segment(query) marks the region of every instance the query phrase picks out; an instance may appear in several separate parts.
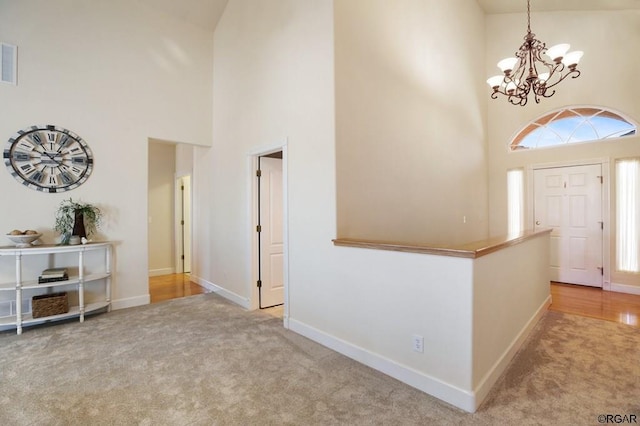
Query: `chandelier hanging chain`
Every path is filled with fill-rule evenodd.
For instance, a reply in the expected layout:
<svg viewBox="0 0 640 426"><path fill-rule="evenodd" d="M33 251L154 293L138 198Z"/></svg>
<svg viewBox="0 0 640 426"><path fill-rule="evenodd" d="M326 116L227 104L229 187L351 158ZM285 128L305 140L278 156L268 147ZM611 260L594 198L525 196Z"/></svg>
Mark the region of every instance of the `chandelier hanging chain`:
<svg viewBox="0 0 640 426"><path fill-rule="evenodd" d="M567 52L570 46L566 44L561 44L546 48L546 44L535 38L535 34L531 32L530 0L527 0L527 33L524 38L524 42L515 54L516 58L507 58L500 61L497 66L503 71L503 75L499 75L489 78L487 82L493 90L491 99L497 99L499 94L504 95L511 104L525 106L528 100L528 96L532 91L536 104L540 102L541 97L550 97L555 93L555 89L549 90L568 77L577 78L580 74L576 67L583 53L582 51ZM552 61L545 60L543 55L547 55ZM546 71L539 73L539 69Z"/></svg>

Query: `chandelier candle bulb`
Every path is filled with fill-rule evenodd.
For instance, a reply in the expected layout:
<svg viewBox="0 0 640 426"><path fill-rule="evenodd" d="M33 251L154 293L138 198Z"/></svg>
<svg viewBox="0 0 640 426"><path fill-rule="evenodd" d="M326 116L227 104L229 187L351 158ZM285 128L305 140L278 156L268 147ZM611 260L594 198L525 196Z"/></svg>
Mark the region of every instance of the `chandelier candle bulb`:
<svg viewBox="0 0 640 426"><path fill-rule="evenodd" d="M504 76L502 75L497 75L488 79L487 82L491 88L496 88L503 84Z"/></svg>
<svg viewBox="0 0 640 426"><path fill-rule="evenodd" d="M579 62L583 55L583 51L574 51L567 53L565 57L562 60L563 63L570 68L575 68Z"/></svg>
<svg viewBox="0 0 640 426"><path fill-rule="evenodd" d="M502 70L504 74L509 75L514 68L519 59L516 58L506 58L498 62L497 66Z"/></svg>
<svg viewBox="0 0 640 426"><path fill-rule="evenodd" d="M548 49L546 53L555 63L559 63L568 51L571 45L564 43L566 44L558 44L553 46Z"/></svg>

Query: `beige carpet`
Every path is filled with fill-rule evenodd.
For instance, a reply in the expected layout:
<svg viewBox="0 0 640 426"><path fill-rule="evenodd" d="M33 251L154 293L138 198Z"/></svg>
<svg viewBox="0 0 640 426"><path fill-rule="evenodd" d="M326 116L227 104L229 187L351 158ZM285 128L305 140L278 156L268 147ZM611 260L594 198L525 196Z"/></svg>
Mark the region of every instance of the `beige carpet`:
<svg viewBox="0 0 640 426"><path fill-rule="evenodd" d="M384 375L359 364L282 328L281 321L261 312L249 313L211 293L156 304L89 317L83 325L75 321L25 329L22 337L10 332L0 333L0 425L490 425L597 425L599 415L635 415L640 423L640 329L609 322L549 312L537 326L530 339L476 414L465 413Z"/></svg>

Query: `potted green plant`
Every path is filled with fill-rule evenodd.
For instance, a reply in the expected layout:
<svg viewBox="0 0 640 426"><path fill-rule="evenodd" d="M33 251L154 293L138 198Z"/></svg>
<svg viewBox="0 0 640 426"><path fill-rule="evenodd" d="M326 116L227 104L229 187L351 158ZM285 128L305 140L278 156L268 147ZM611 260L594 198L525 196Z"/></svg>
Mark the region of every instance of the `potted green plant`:
<svg viewBox="0 0 640 426"><path fill-rule="evenodd" d="M58 231L62 235L61 244L65 245L69 243L72 236L76 236L79 238L85 237L87 238L94 234L100 226L102 218L102 213L98 207L88 203L76 202L71 199L63 200L59 206L56 215L54 230Z"/></svg>

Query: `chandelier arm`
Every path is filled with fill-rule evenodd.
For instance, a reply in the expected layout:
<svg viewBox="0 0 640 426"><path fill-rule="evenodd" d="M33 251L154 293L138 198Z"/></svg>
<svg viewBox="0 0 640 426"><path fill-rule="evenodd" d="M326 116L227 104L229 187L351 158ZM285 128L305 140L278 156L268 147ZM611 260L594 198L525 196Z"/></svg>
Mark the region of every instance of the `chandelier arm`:
<svg viewBox="0 0 640 426"><path fill-rule="evenodd" d="M563 75L561 73L559 79L551 84L546 86L548 88L546 89L551 88L555 86L567 78L567 77L572 76L572 78L576 78L580 76L580 71L576 69L574 69Z"/></svg>
<svg viewBox="0 0 640 426"><path fill-rule="evenodd" d="M544 97L548 97L546 95L546 90L543 90L542 92L541 90L539 94L538 91L534 91L534 99L537 104L540 103L540 95Z"/></svg>
<svg viewBox="0 0 640 426"><path fill-rule="evenodd" d="M557 75L561 75L564 70L564 65L561 63L553 65L550 64L548 65L549 69L549 76L547 80L547 82L552 82ZM556 83L551 83L553 84L548 84L548 87L550 87Z"/></svg>
<svg viewBox="0 0 640 426"><path fill-rule="evenodd" d="M543 63L547 66L551 66L554 65L550 63L542 56L546 51L546 43L532 37L531 44L531 52L533 59L537 62ZM534 37L535 37L535 34L530 34Z"/></svg>
<svg viewBox="0 0 640 426"><path fill-rule="evenodd" d="M524 106L527 102L528 98L527 96L523 96L520 94L511 94L513 95L508 95L508 100L511 104L516 105Z"/></svg>
<svg viewBox="0 0 640 426"><path fill-rule="evenodd" d="M518 70L519 74L517 80L520 82L516 84L517 87L516 92L519 98L526 98L531 90L531 84L527 77L528 71L527 67L526 62L523 62Z"/></svg>
<svg viewBox="0 0 640 426"><path fill-rule="evenodd" d="M554 89L547 93L547 90L546 90L542 93L541 94L543 97L548 98L552 96L556 93L556 90Z"/></svg>
<svg viewBox="0 0 640 426"><path fill-rule="evenodd" d="M527 104L528 98L526 97L515 97L515 96L509 98L509 102L514 105L518 105L523 106Z"/></svg>

